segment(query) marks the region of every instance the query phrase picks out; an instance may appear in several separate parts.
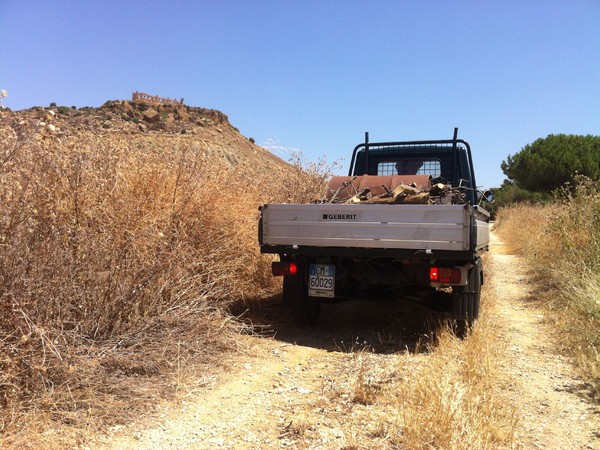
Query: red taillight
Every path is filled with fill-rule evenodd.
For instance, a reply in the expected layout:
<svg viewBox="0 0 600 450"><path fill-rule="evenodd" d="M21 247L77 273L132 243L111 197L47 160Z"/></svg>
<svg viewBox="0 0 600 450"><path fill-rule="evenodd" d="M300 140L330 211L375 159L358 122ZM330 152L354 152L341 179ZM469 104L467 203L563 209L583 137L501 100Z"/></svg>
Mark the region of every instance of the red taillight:
<svg viewBox="0 0 600 450"><path fill-rule="evenodd" d="M430 267L430 281L435 282L447 284L460 284L462 279L462 275L460 269L456 268Z"/></svg>
<svg viewBox="0 0 600 450"><path fill-rule="evenodd" d="M272 272L273 276L292 276L296 275L298 271L298 265L294 262L272 262Z"/></svg>
<svg viewBox="0 0 600 450"><path fill-rule="evenodd" d="M288 275L296 275L298 270L297 264L293 262L290 262L288 266Z"/></svg>

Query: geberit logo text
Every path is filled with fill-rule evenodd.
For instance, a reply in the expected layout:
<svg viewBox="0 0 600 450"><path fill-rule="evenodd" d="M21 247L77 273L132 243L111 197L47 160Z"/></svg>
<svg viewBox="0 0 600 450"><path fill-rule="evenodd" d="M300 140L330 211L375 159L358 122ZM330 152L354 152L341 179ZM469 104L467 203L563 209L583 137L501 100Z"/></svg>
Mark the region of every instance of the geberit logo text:
<svg viewBox="0 0 600 450"><path fill-rule="evenodd" d="M357 214L323 214L323 220L356 220Z"/></svg>

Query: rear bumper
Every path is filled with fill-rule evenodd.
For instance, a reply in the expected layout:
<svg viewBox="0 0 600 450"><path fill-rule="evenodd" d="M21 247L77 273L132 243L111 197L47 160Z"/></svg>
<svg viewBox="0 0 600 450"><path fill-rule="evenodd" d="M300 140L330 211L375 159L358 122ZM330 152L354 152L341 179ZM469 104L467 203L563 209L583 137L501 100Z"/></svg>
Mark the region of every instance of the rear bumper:
<svg viewBox="0 0 600 450"><path fill-rule="evenodd" d="M297 246L275 245L261 245L260 249L261 253L285 255L289 257L296 256L329 256L352 257L362 258L367 257L376 257L398 259L421 260L425 261L440 260L450 260L471 261L475 260L488 249L484 247L478 251L458 251L436 250L391 249L375 248L330 247Z"/></svg>

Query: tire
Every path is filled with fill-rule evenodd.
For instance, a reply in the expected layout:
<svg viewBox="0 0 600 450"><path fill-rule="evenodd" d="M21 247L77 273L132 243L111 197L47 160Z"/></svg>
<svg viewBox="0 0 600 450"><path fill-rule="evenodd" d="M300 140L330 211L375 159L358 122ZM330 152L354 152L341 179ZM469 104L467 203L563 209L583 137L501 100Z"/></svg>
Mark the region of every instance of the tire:
<svg viewBox="0 0 600 450"><path fill-rule="evenodd" d="M453 302L453 315L456 323L455 332L458 336L462 338L466 336L468 332L474 325L479 315L481 294L482 263L480 258L475 261L474 267L469 270L467 285L454 287L452 292Z"/></svg>
<svg viewBox="0 0 600 450"><path fill-rule="evenodd" d="M294 276L284 276L283 285L283 300L290 312L295 323L299 325L314 325L317 323L321 309L321 301L317 298L308 296L308 288L306 280L306 263L298 262L298 274Z"/></svg>

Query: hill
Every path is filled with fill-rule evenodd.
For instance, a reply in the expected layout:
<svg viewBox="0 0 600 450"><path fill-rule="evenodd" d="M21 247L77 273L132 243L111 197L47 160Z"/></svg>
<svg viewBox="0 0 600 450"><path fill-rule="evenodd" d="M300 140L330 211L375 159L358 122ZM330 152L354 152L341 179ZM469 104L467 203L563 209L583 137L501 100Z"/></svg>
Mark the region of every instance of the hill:
<svg viewBox="0 0 600 450"><path fill-rule="evenodd" d="M227 116L220 111L184 105L150 104L116 100L107 102L99 108L87 107L76 109L63 106L37 107L13 112L6 110L0 112L0 124L6 133L6 127L11 128L22 137L24 133L36 133L40 136L51 134L62 141L68 140L74 142L84 133L95 133L100 139L118 135L125 136L137 147L161 148L186 143L192 143L195 149L210 158L218 158L224 161L229 168L239 168L245 171L262 173L275 170L285 170L289 165L279 158L240 134L239 130L230 124Z"/></svg>
<svg viewBox="0 0 600 450"><path fill-rule="evenodd" d="M222 112L182 105L150 105L125 101L109 101L99 108L37 107L20 111L0 110L0 355L0 446L21 447L35 435L67 426L71 437L88 429L122 423L162 398L172 398L184 371L191 374L219 368L226 353L237 349L236 336L246 326L228 312L231 303L273 295L280 287L270 274L270 260L260 255L256 241L258 205L271 201L299 200L308 179L302 167L290 165L241 135ZM33 446L63 445L55 437Z"/></svg>

